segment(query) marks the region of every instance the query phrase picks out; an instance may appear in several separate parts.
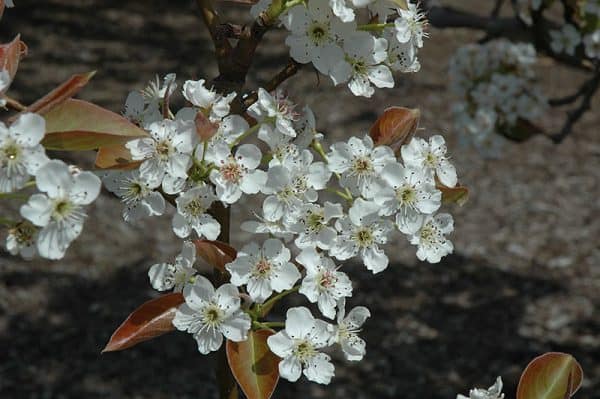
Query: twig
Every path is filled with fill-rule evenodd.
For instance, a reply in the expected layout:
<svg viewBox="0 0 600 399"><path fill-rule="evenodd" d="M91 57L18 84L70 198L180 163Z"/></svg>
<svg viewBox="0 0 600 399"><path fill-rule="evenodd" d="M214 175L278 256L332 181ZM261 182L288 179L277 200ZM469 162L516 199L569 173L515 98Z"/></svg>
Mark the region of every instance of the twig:
<svg viewBox="0 0 600 399"><path fill-rule="evenodd" d="M552 141L557 144L561 143L572 131L575 124L584 114L587 111L591 108L591 100L600 87L600 70L597 69L593 78L587 82L585 93L579 107L567 112L567 118L560 132L550 136Z"/></svg>
<svg viewBox="0 0 600 399"><path fill-rule="evenodd" d="M231 46L227 38L220 34L218 27L222 25L218 14L214 8L212 0L196 0L200 8L203 20L208 29L215 48L217 59L219 65L228 57L231 52Z"/></svg>
<svg viewBox="0 0 600 399"><path fill-rule="evenodd" d="M5 99L7 107L17 111L21 112L27 109L27 106L24 105L18 101L12 98L5 95L2 97Z"/></svg>
<svg viewBox="0 0 600 399"><path fill-rule="evenodd" d="M270 80L263 87L268 91L273 91L286 80L296 74L303 65L291 59L290 59L285 67L280 71ZM243 99L244 109L246 109L258 100L258 94L255 90Z"/></svg>

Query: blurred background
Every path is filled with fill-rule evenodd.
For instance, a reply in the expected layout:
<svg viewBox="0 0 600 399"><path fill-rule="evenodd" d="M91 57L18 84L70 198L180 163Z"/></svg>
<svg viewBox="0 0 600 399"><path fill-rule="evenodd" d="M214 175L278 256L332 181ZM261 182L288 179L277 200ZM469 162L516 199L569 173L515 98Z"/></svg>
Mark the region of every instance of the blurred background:
<svg viewBox="0 0 600 399"><path fill-rule="evenodd" d="M584 385L577 398L597 397L600 380L600 153L598 99L565 142L558 146L539 136L521 145L508 143L500 160L485 159L471 148L461 147L451 119L452 96L448 93L448 60L458 46L479 39L476 33L458 29L432 30L419 57L423 67L418 74L398 75L396 89L377 90L373 99L356 98L344 87L333 88L330 82L307 67L285 84L293 100L302 105L309 104L316 113L318 129L326 134L328 141L364 134L380 112L393 105L421 108L424 134L444 133L462 184L471 188L469 203L448 209L455 217L455 253L434 266L416 261L413 247L400 236L386 248L393 261L385 272L374 276L357 265L349 272L356 285L351 305L365 304L373 312L362 333L368 345L366 358L354 365L335 355L336 376L330 386L281 381L274 398L452 398L474 386L489 387L500 374L505 380L507 398L514 397L519 374L530 359L546 351L569 351L579 360L585 372ZM201 356L188 334L172 333L123 352L99 354L113 331L136 306L156 295L148 283L147 270L151 264L171 259L180 249L180 241L172 234L169 215L128 226L121 219L120 202L105 191L93 205L83 233L60 262L22 261L0 249L0 398L216 398L212 356ZM29 47L29 56L23 60L10 94L27 105L75 73L97 70L96 76L79 96L120 113L129 90L142 89L156 74L177 73L180 88L184 80L216 77L216 66L210 55L212 47L193 1L57 0L40 1L16 0L16 8L7 10L0 24L0 39L5 43L19 33ZM247 84L251 89L266 81L288 62L283 30L267 33ZM538 71L548 98L572 93L583 78L578 72L554 64L541 56ZM493 5L493 1L458 0L443 2L485 14ZM564 115L552 109L540 123L557 131ZM233 232L254 206L247 203L234 209ZM248 11L225 4L226 14L236 21L248 21ZM92 153L75 160L89 169L93 164ZM16 211L16 207L0 202L0 215ZM250 238L242 234L232 237L236 246Z"/></svg>

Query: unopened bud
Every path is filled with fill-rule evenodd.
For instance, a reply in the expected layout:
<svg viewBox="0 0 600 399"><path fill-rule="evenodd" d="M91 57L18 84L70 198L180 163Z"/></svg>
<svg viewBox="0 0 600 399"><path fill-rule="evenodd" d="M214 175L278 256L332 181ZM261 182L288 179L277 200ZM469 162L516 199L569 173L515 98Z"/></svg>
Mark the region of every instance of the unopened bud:
<svg viewBox="0 0 600 399"><path fill-rule="evenodd" d="M206 115L201 111L196 114L195 121L196 132L202 142L204 142L208 140L215 135L218 129L218 125L210 121Z"/></svg>
<svg viewBox="0 0 600 399"><path fill-rule="evenodd" d="M370 129L370 135L376 145L385 145L390 146L397 155L402 146L410 141L417 130L420 118L420 113L419 109L411 109L403 107L390 107L380 116Z"/></svg>

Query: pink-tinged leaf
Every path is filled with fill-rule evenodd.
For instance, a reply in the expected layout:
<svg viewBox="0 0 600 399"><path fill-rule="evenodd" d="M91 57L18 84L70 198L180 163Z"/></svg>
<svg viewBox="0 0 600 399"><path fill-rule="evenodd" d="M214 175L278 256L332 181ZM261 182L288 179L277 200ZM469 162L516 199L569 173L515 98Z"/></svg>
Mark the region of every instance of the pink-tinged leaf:
<svg viewBox="0 0 600 399"><path fill-rule="evenodd" d="M19 63L22 58L27 55L27 47L25 43L20 40L20 35L18 35L11 42L4 44L0 44L0 70L6 70L10 77L11 83L18 69Z"/></svg>
<svg viewBox="0 0 600 399"><path fill-rule="evenodd" d="M448 187L443 185L438 181L436 179L436 188L442 192L442 199L443 203L455 203L462 207L468 200L469 196L469 191L467 187L458 185L454 187Z"/></svg>
<svg viewBox="0 0 600 399"><path fill-rule="evenodd" d="M133 312L128 317L113 334L102 353L107 352L123 350L133 346L141 342L149 340L174 330L176 328L171 324L178 307L184 302L184 296L180 293L170 293L151 300L143 304Z"/></svg>
<svg viewBox="0 0 600 399"><path fill-rule="evenodd" d="M210 265L220 270L225 271L225 265L233 261L237 255L237 251L232 247L227 244L220 241L202 240L195 240L194 242L196 246L197 254Z"/></svg>
<svg viewBox="0 0 600 399"><path fill-rule="evenodd" d="M107 146L99 148L96 156L95 165L101 169L117 169L124 170L137 168L143 161L134 161L129 150L123 145L117 145L115 146Z"/></svg>
<svg viewBox="0 0 600 399"><path fill-rule="evenodd" d="M517 391L517 399L566 399L571 398L576 391L580 388L583 377L583 372L581 367L574 357L570 354L554 352L550 352L542 355L530 362L521 376Z"/></svg>
<svg viewBox="0 0 600 399"><path fill-rule="evenodd" d="M147 132L120 115L88 102L74 99L68 99L54 107L43 115L46 121L46 135L41 143L48 149L59 150L75 150L79 151L96 149L107 146L114 146L123 144L135 138L148 136Z"/></svg>
<svg viewBox="0 0 600 399"><path fill-rule="evenodd" d="M227 341L226 346L228 363L235 378L245 395L249 399L269 399L272 395L277 385L279 377L278 366L280 359L269 350L267 343L267 338L275 333L270 330L262 329L264 330L250 331L247 341L239 342Z"/></svg>
<svg viewBox="0 0 600 399"><path fill-rule="evenodd" d="M53 108L72 97L91 80L91 78L95 75L96 71L92 71L84 74L77 74L73 75L66 81L28 107L24 112L32 112L42 114L49 112ZM14 116L13 119L17 119Z"/></svg>
<svg viewBox="0 0 600 399"><path fill-rule="evenodd" d="M420 111L417 109L412 109L401 107L390 107L380 116L372 126L370 130L370 135L376 145L386 145L391 147L395 153L399 152L401 146L409 142L412 138L417 130L420 118Z"/></svg>

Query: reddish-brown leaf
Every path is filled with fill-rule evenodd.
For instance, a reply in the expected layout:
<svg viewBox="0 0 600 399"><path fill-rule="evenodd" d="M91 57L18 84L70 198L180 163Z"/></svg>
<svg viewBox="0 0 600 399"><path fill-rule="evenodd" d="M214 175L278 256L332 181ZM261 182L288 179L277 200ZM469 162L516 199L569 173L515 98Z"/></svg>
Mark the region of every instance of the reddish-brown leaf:
<svg viewBox="0 0 600 399"><path fill-rule="evenodd" d="M269 350L267 343L267 338L275 332L265 329L250 332L247 340L242 342L233 342L228 340L226 344L227 357L230 367L235 378L245 395L249 399L269 399L272 395L278 382L279 377L278 366L280 359Z"/></svg>
<svg viewBox="0 0 600 399"><path fill-rule="evenodd" d="M467 187L458 185L454 187L449 187L442 185L436 178L436 188L442 192L442 201L445 203L455 203L459 205L459 206L463 206L468 200L469 195L469 191Z"/></svg>
<svg viewBox="0 0 600 399"><path fill-rule="evenodd" d="M20 40L20 35L17 35L11 42L4 44L0 44L0 70L6 70L10 77L11 83L18 69L19 62L23 57L27 55L27 47L25 43Z"/></svg>
<svg viewBox="0 0 600 399"><path fill-rule="evenodd" d="M184 296L180 293L170 293L148 301L132 312L113 334L101 353L122 350L133 346L139 343L162 335L175 329L172 323L174 317L178 306L184 302Z"/></svg>
<svg viewBox="0 0 600 399"><path fill-rule="evenodd" d="M421 112L417 109L412 109L401 107L390 107L379 117L370 129L370 135L376 145L385 145L390 146L397 154L402 145L411 140L418 127Z"/></svg>
<svg viewBox="0 0 600 399"><path fill-rule="evenodd" d="M95 75L96 71L92 71L84 74L77 74L73 75L66 81L28 107L24 112L33 112L41 114L49 112L50 110L64 101L72 97L89 82L91 78ZM10 119L17 119L14 117Z"/></svg>
<svg viewBox="0 0 600 399"><path fill-rule="evenodd" d="M214 267L223 271L225 271L225 265L233 261L237 255L237 251L232 247L227 244L220 241L202 240L195 240L194 242L197 250L197 254L209 264Z"/></svg>
<svg viewBox="0 0 600 399"><path fill-rule="evenodd" d="M75 150L79 151L97 149L101 147L121 145L135 138L148 136L147 132L120 115L88 102L71 98L57 104L43 115L46 121L46 135L42 142L45 148L57 150Z"/></svg>
<svg viewBox="0 0 600 399"><path fill-rule="evenodd" d="M134 161L129 150L123 145L118 145L114 146L107 146L99 148L96 156L95 165L101 169L133 169L138 168L142 161Z"/></svg>
<svg viewBox="0 0 600 399"><path fill-rule="evenodd" d="M570 354L554 352L550 352L539 356L529 363L521 376L517 391L517 399L566 399L571 398L576 391L580 388L583 378L583 372L581 367L574 357Z"/></svg>
<svg viewBox="0 0 600 399"><path fill-rule="evenodd" d="M203 142L208 140L215 135L218 129L218 125L210 121L202 111L198 111L195 118L195 122L196 132L200 139Z"/></svg>

